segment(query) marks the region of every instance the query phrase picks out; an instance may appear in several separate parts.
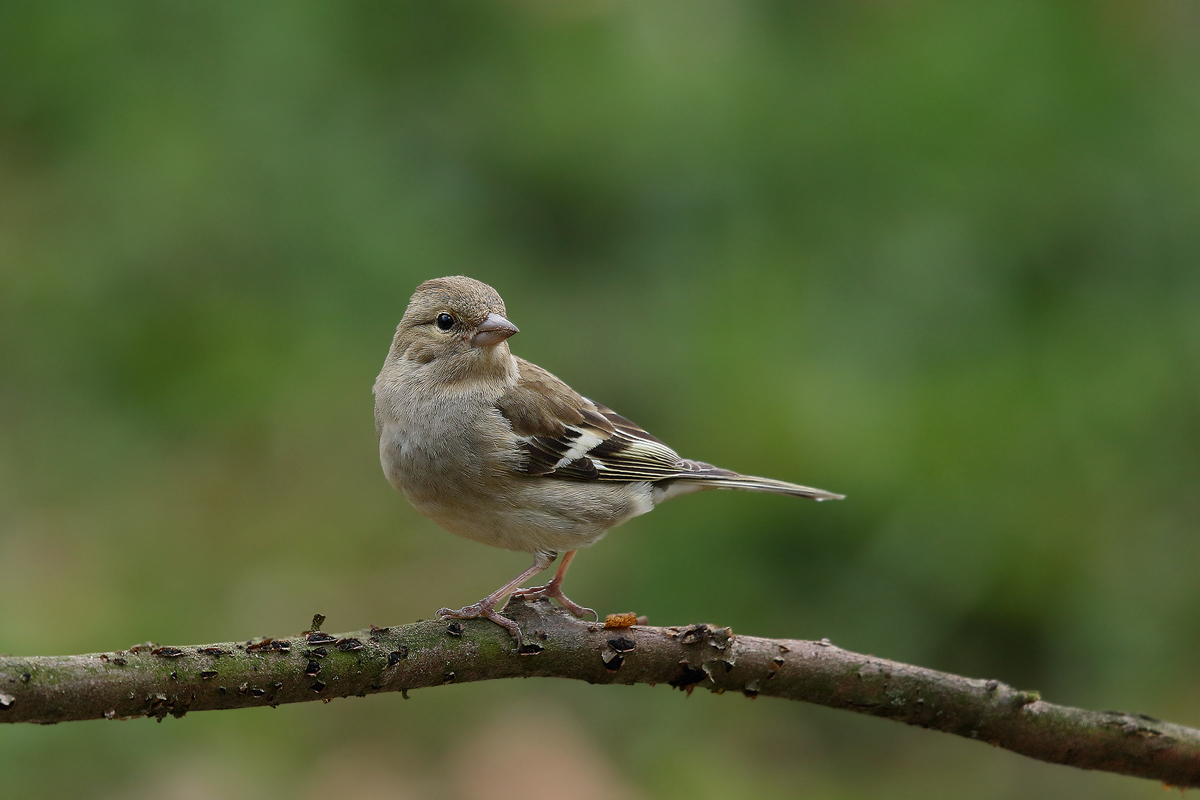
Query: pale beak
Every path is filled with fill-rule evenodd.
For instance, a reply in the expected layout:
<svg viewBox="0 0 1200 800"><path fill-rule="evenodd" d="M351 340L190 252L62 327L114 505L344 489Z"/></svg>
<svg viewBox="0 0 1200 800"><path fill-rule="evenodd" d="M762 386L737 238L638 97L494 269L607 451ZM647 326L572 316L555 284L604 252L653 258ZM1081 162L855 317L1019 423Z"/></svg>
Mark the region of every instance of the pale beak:
<svg viewBox="0 0 1200 800"><path fill-rule="evenodd" d="M477 332L471 337L471 344L476 347L497 345L519 331L517 327L502 316L495 313L490 313L485 321L477 327Z"/></svg>

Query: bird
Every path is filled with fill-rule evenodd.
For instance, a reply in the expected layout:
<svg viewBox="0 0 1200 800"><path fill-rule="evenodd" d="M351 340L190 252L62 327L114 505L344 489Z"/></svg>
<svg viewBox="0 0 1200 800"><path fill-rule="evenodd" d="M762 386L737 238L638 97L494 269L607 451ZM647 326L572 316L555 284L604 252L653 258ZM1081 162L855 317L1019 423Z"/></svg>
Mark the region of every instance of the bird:
<svg viewBox="0 0 1200 800"><path fill-rule="evenodd" d="M673 497L707 489L733 489L775 493L818 500L843 499L843 495L778 480L741 474L684 457L640 426L603 405L581 395L545 369L512 354L507 340L518 333L497 290L465 275L426 280L416 288L401 319L373 389L375 425L383 473L416 510L450 532L487 545L533 554L533 566L479 601L458 609L440 608L438 618L491 620L520 642L520 626L497 610L508 595L529 600L551 598L576 617L599 616L563 594L563 580L577 552L601 539L607 531ZM519 588L547 568L561 555L561 561L552 578L543 586Z"/></svg>

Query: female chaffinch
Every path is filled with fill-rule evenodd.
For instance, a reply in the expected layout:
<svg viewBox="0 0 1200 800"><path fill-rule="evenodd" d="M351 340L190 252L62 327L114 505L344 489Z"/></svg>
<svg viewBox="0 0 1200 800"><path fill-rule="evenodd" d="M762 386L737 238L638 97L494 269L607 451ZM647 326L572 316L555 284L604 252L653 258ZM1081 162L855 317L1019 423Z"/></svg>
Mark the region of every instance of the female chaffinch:
<svg viewBox="0 0 1200 800"><path fill-rule="evenodd" d="M486 617L520 638L518 623L499 614L496 608L509 593L531 599L552 597L577 617L596 613L569 600L560 588L575 552L598 541L608 530L674 496L715 487L770 492L822 500L843 498L838 494L767 478L748 476L684 458L631 421L582 396L546 370L511 354L507 339L519 330L507 318L504 302L492 287L464 276L428 280L415 289L374 386L376 429L383 472L420 512L454 534L493 546L534 554L533 566L477 603L456 610L441 608L438 616L464 619ZM516 588L552 563L560 553L565 555L553 578L544 586L528 589Z"/></svg>

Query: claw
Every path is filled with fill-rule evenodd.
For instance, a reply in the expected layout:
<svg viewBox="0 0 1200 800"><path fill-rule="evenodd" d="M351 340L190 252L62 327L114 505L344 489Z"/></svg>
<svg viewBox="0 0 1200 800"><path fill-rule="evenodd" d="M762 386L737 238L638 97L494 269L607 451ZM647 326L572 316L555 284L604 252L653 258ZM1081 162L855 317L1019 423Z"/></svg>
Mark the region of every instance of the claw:
<svg viewBox="0 0 1200 800"><path fill-rule="evenodd" d="M562 591L561 586L568 568L575 555L576 551L570 551L564 555L563 559L553 578L546 585L529 589L518 589L514 590L513 596L525 599L553 598L577 618L581 618L590 613L597 622L599 618L597 612L571 601Z"/></svg>
<svg viewBox="0 0 1200 800"><path fill-rule="evenodd" d="M456 610L448 608L441 608L435 613L439 618L468 619L485 618L505 628L514 639L520 644L521 640L521 634L518 624L514 621L499 614L495 609L493 604L488 604L485 600Z"/></svg>
<svg viewBox="0 0 1200 800"><path fill-rule="evenodd" d="M517 623L497 612L496 607L500 601L509 595L527 600L536 600L544 597L555 599L575 617L580 618L588 614L599 620L597 612L573 602L562 593L561 584L576 551L566 552L552 580L544 586L527 589L513 589L521 583L547 568L557 558L555 553L538 551L532 566L512 581L478 602L460 609L440 608L437 613L439 618L474 619L483 617L505 628L516 641L521 645L521 632Z"/></svg>
<svg viewBox="0 0 1200 800"><path fill-rule="evenodd" d="M483 617L505 628L516 641L521 645L521 632L516 622L501 615L495 610L497 605L510 593L515 586L544 570L552 563L555 557L553 553L537 552L532 566L507 584L476 603L459 609L442 608L437 611L438 618L473 619Z"/></svg>
<svg viewBox="0 0 1200 800"><path fill-rule="evenodd" d="M561 586L552 581L544 586L525 589L515 589L512 596L528 601L544 598L552 598L556 600L567 610L577 618L581 618L589 614L598 622L598 613L592 609L582 606L569 599L561 590Z"/></svg>

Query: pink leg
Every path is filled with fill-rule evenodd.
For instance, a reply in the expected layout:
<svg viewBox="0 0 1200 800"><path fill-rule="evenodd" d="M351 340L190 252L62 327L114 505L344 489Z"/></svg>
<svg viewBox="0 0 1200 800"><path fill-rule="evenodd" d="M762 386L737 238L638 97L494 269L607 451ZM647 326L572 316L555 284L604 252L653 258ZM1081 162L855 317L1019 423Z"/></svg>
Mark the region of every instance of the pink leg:
<svg viewBox="0 0 1200 800"><path fill-rule="evenodd" d="M520 640L520 631L516 622L500 615L495 609L500 602L519 585L531 577L545 570L553 562L557 555L553 553L537 552L533 565L511 581L475 604L456 610L442 608L437 611L437 616L442 618L471 619L483 617L505 628L515 639Z"/></svg>
<svg viewBox="0 0 1200 800"><path fill-rule="evenodd" d="M549 597L558 600L561 605L577 617L583 617L586 613L598 620L598 616L595 611L575 603L565 596L562 591L561 585L571 562L578 551L571 551L564 554L563 559L554 576L550 582L543 586L530 589L516 589L513 593L513 597L520 597L527 600Z"/></svg>

